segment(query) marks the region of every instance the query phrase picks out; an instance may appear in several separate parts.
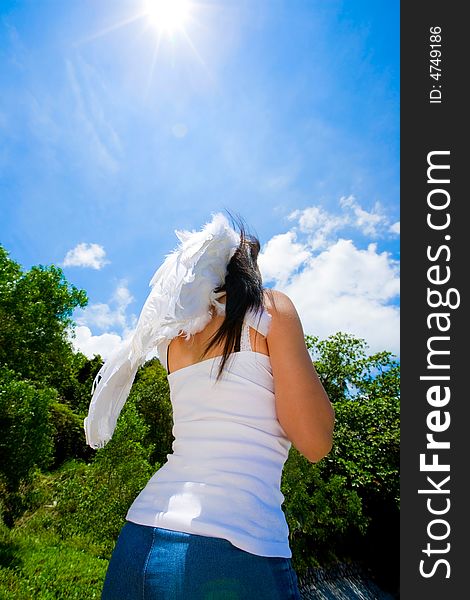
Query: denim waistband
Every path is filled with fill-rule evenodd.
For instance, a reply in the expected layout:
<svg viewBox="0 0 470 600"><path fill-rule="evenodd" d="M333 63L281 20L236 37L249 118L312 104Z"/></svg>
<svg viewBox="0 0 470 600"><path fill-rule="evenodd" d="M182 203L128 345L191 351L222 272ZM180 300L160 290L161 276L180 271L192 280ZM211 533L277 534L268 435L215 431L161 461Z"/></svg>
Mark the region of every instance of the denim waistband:
<svg viewBox="0 0 470 600"><path fill-rule="evenodd" d="M100 600L300 600L297 577L290 558L259 556L239 549L226 539L204 536L144 525L126 521L119 534L108 567Z"/></svg>

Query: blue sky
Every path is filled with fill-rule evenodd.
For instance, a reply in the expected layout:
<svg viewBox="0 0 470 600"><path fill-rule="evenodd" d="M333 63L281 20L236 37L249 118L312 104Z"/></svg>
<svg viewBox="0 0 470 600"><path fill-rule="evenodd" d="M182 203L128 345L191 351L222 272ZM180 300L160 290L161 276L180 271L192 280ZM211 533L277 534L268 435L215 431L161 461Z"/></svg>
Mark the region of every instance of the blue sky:
<svg viewBox="0 0 470 600"><path fill-rule="evenodd" d="M185 17L172 32L162 28L162 17L153 18L146 1L0 1L0 242L26 270L35 264L61 264L68 281L88 292L89 306L75 315L78 324L76 346L90 356L99 351L104 357L131 332L148 293L148 282L166 254L177 244L174 229L198 229L216 212L227 209L242 216L262 242L261 266L266 285L285 291L295 301L306 333L323 337L342 329L365 339L373 350L399 351L399 0L221 1L189 2Z"/></svg>

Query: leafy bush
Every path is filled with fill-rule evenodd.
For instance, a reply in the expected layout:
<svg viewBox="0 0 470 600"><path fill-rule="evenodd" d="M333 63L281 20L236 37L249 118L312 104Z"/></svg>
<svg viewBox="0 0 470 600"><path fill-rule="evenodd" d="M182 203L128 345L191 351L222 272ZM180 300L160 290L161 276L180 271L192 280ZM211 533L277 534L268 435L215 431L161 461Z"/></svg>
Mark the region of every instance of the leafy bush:
<svg viewBox="0 0 470 600"><path fill-rule="evenodd" d="M69 460L54 472L37 478L36 506L17 521L16 526L38 534L44 529L54 532L63 540L79 536L85 537L94 543L102 555L109 557L116 538L124 522L124 517L130 505L145 485L156 468L147 461L154 447L144 447L141 442L148 431L132 401L127 402L119 418L114 435L105 447L96 451L96 456L93 462L89 464L79 460Z"/></svg>
<svg viewBox="0 0 470 600"><path fill-rule="evenodd" d="M172 443L174 439L172 432L173 422L169 388L165 369L156 358L145 363L138 372L129 397L134 401L139 412L147 426L148 432L143 441L144 445L153 445L154 449L150 457L150 462L162 464L167 461L167 455L172 452Z"/></svg>
<svg viewBox="0 0 470 600"><path fill-rule="evenodd" d="M399 505L399 473L400 431L399 427L400 409L398 399L391 398L372 397L362 400L347 400L335 403L336 421L333 449L325 459L326 471L338 473L344 476L351 489L361 490L364 500L369 495L379 495L383 498L391 498Z"/></svg>
<svg viewBox="0 0 470 600"><path fill-rule="evenodd" d="M48 388L40 388L29 382L16 379L16 374L9 369L0 367L0 482L5 491L5 497L3 501L4 519L11 524L16 516L22 511L22 496L19 492L21 484L26 482L30 479L35 467L46 468L53 462L53 447L52 430L49 420L49 407L57 398L56 391Z"/></svg>
<svg viewBox="0 0 470 600"><path fill-rule="evenodd" d="M398 585L399 561L399 481L400 441L400 372L399 365L390 352L381 352L368 356L366 352L366 342L344 333L338 333L322 341L307 335L307 343L312 353L318 373L334 404L336 418L333 449L321 462L321 477L326 480L334 474L344 477L346 488L356 491L361 501L363 513L369 521L366 531L360 534L352 529L337 543L333 541L339 553L350 556L372 568L383 586L394 590Z"/></svg>
<svg viewBox="0 0 470 600"><path fill-rule="evenodd" d="M321 462L313 464L298 452L295 448L291 447L283 472L281 490L285 497L283 507L290 530L290 545L292 550L294 567L300 575L309 568L332 563L342 557L338 555L338 545L343 534L351 530L356 530L363 534L369 521L363 513L361 500L357 492L347 487L345 477L333 474L326 478L322 474Z"/></svg>
<svg viewBox="0 0 470 600"><path fill-rule="evenodd" d="M49 411L49 417L53 433L54 447L54 461L50 468L55 469L69 459L91 457L93 450L87 446L84 436L83 418L74 413L68 405L59 402L55 402L51 404Z"/></svg>

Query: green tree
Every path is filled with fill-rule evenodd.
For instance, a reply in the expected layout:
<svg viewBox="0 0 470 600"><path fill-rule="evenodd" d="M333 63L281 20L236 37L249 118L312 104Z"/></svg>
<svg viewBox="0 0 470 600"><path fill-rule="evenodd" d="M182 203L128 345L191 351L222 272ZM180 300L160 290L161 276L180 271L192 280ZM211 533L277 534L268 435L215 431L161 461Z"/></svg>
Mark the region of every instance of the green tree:
<svg viewBox="0 0 470 600"><path fill-rule="evenodd" d="M290 545L292 549L294 567L299 574L304 572L309 568L333 563L344 557L341 553L341 542L344 535L351 531L356 531L363 535L370 520L363 514L361 499L357 491L348 487L346 477L333 473L327 474L322 471L321 462L312 464L292 446L283 471L281 489L285 497L283 508L289 527Z"/></svg>
<svg viewBox="0 0 470 600"><path fill-rule="evenodd" d="M72 354L68 363L68 376L64 378L60 390L61 401L66 404L77 414L82 416L86 416L91 398L91 393L93 381L96 375L103 363L103 359L99 354L90 359L78 350ZM74 335L73 328L69 328L69 336L71 339Z"/></svg>
<svg viewBox="0 0 470 600"><path fill-rule="evenodd" d="M362 511L369 523L364 536L356 528L348 531L340 544L335 545L338 551L372 565L375 571L383 580L383 584L393 588L397 582L393 579L398 572L399 540L398 536L399 526L400 397L399 364L391 353L386 351L367 355L367 342L344 333L338 333L322 341L315 337L307 336L307 344L312 354L317 372L334 405L336 416L333 447L329 454L319 463L322 479L327 480L334 475L344 478L346 487L356 492L361 500Z"/></svg>
<svg viewBox="0 0 470 600"><path fill-rule="evenodd" d="M0 486L2 490L4 519L9 525L21 511L23 506L20 490L21 485L29 482L35 467L48 468L53 460L53 446L52 429L49 417L49 409L53 402L57 400L57 392L51 388L41 388L31 382L18 380L14 372L4 367L0 367Z"/></svg>
<svg viewBox="0 0 470 600"><path fill-rule="evenodd" d="M78 458L89 460L93 457L94 450L87 446L84 434L83 417L74 413L68 405L60 402L53 402L49 408L49 415L52 431L54 446L54 460L50 468L55 469L69 459Z"/></svg>
<svg viewBox="0 0 470 600"><path fill-rule="evenodd" d="M78 418L62 401L67 402L67 393L78 404L85 393L85 385L91 387L91 381L77 382L77 374L88 359L74 351L70 338L70 330L73 326L72 313L75 308L85 306L87 302L86 293L69 284L58 267L33 266L29 271L23 272L19 264L10 259L5 249L0 245L0 475L5 495L5 513L10 521L22 508L21 486L27 486L32 471L36 468L46 469L57 465L71 455L86 456L84 434L79 439Z"/></svg>
<svg viewBox="0 0 470 600"><path fill-rule="evenodd" d="M322 341L316 336L306 335L306 344L312 356L316 369L330 400L334 403L340 400L351 399L358 399L362 393L367 398L375 390L375 394L390 397L399 397L398 365L392 353L385 351L367 355L367 342L350 334L339 332Z"/></svg>
<svg viewBox="0 0 470 600"><path fill-rule="evenodd" d="M9 257L5 249L0 244L0 364L14 370L20 379L27 379L57 389L60 395L74 377L74 352L68 333L73 324L72 315L74 308L86 306L88 300L84 290L80 290L67 282L61 269L55 266L33 266L28 272L22 272L20 266Z"/></svg>
<svg viewBox="0 0 470 600"><path fill-rule="evenodd" d="M167 459L167 454L172 453L172 443L174 439L172 432L173 422L172 409L168 382L165 369L156 358L145 363L139 370L136 376L130 395L134 401L148 428L148 432L144 440L144 445L154 445L154 450L149 458L152 463L164 463Z"/></svg>

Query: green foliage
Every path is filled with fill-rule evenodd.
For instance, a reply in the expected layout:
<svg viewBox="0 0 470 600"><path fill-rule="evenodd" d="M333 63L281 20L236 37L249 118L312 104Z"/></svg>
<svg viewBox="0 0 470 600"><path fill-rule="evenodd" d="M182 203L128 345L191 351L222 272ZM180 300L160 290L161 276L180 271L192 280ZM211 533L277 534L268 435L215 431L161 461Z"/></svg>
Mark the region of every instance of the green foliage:
<svg viewBox="0 0 470 600"><path fill-rule="evenodd" d="M385 351L370 355L366 354L367 344L365 340L356 338L350 334L339 332L322 341L316 336L306 336L306 344L312 355L316 370L329 397L332 402L358 397L361 393L369 396L381 394L387 397L391 395L398 397L399 391L397 374L398 366L391 353Z"/></svg>
<svg viewBox="0 0 470 600"><path fill-rule="evenodd" d="M89 369L89 377L79 377L87 368L88 359L80 353L74 353L69 337L69 328L74 324L70 316L77 306L83 307L87 301L86 293L68 284L59 267L34 267L24 274L19 265L8 257L8 253L0 245L0 484L5 493L3 508L7 521L11 521L24 508L23 493L18 492L21 486L27 489L31 471L36 467L53 468L70 456L87 457L92 453L86 449L83 431L83 416L74 414L60 399L72 406L88 406L93 369Z"/></svg>
<svg viewBox="0 0 470 600"><path fill-rule="evenodd" d="M54 389L45 388L41 389L30 382L17 380L15 372L5 368L0 368L0 482L5 491L5 497L3 501L3 508L6 520L11 522L21 505L20 498L18 494L21 483L29 480L35 467L47 468L53 460L53 451L52 430L49 418L49 408L56 399L57 394Z"/></svg>
<svg viewBox="0 0 470 600"><path fill-rule="evenodd" d="M333 449L325 459L326 470L344 475L349 486L354 489L361 489L365 499L367 494L390 498L399 503L399 470L400 434L399 423L400 411L398 399L392 398L371 397L366 400L356 401L347 400L335 403L336 421Z"/></svg>
<svg viewBox="0 0 470 600"><path fill-rule="evenodd" d="M108 563L107 559L101 559L88 552L86 547L77 545L70 541L66 544L59 538L46 531L33 536L21 529L11 531L0 522L0 598L20 600L53 600L57 599L72 600L99 600Z"/></svg>
<svg viewBox="0 0 470 600"><path fill-rule="evenodd" d="M147 429L132 402L128 401L122 411L113 437L104 448L97 450L95 460L90 464L76 460L68 461L46 479L42 481L41 503L38 509L25 517L25 521L18 521L18 527L28 523L28 528L38 531L45 527L55 532L64 540L74 536L85 536L101 547L106 554L110 555L111 548L124 521L124 517L130 505L156 469L149 462L149 457L154 448L141 445Z"/></svg>
<svg viewBox="0 0 470 600"><path fill-rule="evenodd" d="M348 334L338 333L320 342L317 337L307 336L307 345L314 356L317 372L334 405L336 417L333 448L322 463L325 476L337 473L345 478L350 489L360 490L363 500L372 494L392 499L398 504L399 498L399 445L400 441L399 366L390 352L382 352L367 356L366 351L367 343Z"/></svg>
<svg viewBox="0 0 470 600"><path fill-rule="evenodd" d="M364 535L349 531L337 547L340 552L362 562L373 570L384 586L394 589L398 585L397 576L399 569L399 477L400 393L399 364L390 352L380 352L367 357L365 341L343 333L339 333L321 342L316 337L308 337L307 342L313 355L317 371L334 404L336 415L333 449L321 462L323 479L335 474L345 477L345 485L360 496L363 512L370 522Z"/></svg>
<svg viewBox="0 0 470 600"><path fill-rule="evenodd" d="M96 355L91 359L87 358L85 355L78 351L73 353L66 357L64 369L67 371L63 373L62 381L56 382L59 395L60 401L70 407L73 412L84 417L86 416L91 398L93 381L98 371L103 364L103 360L100 355ZM73 329L68 332L69 339L73 337Z"/></svg>
<svg viewBox="0 0 470 600"><path fill-rule="evenodd" d="M154 445L154 450L150 458L151 463L162 463L166 462L168 454L172 452L172 443L174 439L172 432L173 422L169 388L165 369L156 358L145 363L137 374L129 397L134 399L139 412L142 416L148 428L148 434L142 442L146 445Z"/></svg>
<svg viewBox="0 0 470 600"><path fill-rule="evenodd" d="M41 473L38 469L34 475L34 489L29 491L29 499L32 508L16 521L14 530L0 529L0 596L22 598L99 599L108 563L118 534L124 523L124 517L128 508L155 470L147 460L154 447L145 448L141 444L148 431L132 401L127 402L119 418L114 436L105 447L97 451L95 460L89 464L76 460L68 461L53 473Z"/></svg>
<svg viewBox="0 0 470 600"><path fill-rule="evenodd" d="M45 386L55 387L59 391L70 382L73 366L73 349L68 338L68 330L73 324L71 316L75 308L87 305L86 293L67 283L61 269L53 265L46 267L41 265L32 267L28 272L22 273L19 265L10 259L5 249L0 244L0 364L14 370L20 378L38 382Z"/></svg>
<svg viewBox="0 0 470 600"><path fill-rule="evenodd" d="M54 461L50 468L56 469L68 459L79 458L86 458L91 456L92 449L87 446L84 435L83 418L75 414L68 405L59 402L55 402L50 405L49 414L53 434L54 444Z"/></svg>
<svg viewBox="0 0 470 600"><path fill-rule="evenodd" d="M97 373L103 364L103 360L100 355L96 355L91 359L89 359L79 351L73 355L73 361L71 371L71 377L66 386L62 387L62 393L64 400L71 408L76 413L85 417L88 412L89 405L91 398L92 385Z"/></svg>
<svg viewBox="0 0 470 600"><path fill-rule="evenodd" d="M323 477L321 463L311 463L292 446L283 471L281 490L285 497L283 507L289 527L290 535L290 545L292 550L294 567L299 574L305 572L308 568L331 563L340 558L337 553L338 543L342 535L352 529L364 533L369 519L363 515L361 500L357 492L347 487L345 477L335 474Z"/></svg>
<svg viewBox="0 0 470 600"><path fill-rule="evenodd" d="M395 361L391 359L391 355L387 354L387 359L377 372L373 374L369 374L363 381L359 390L369 398L381 397L383 399L390 399L393 401L398 401L400 397L400 365Z"/></svg>
<svg viewBox="0 0 470 600"><path fill-rule="evenodd" d="M367 356L367 342L344 333L338 333L322 341L308 335L306 341L314 359L316 370L334 405L336 418L333 447L329 454L314 466L292 451L285 466L283 478L286 491L285 510L291 532L294 564L301 570L319 560L324 564L334 558L363 560L378 572L386 565L396 564L392 571L397 572L399 517L399 417L399 366L390 352L382 352ZM383 539L387 539L387 550L383 549ZM332 513L338 514L339 522L332 518Z"/></svg>

